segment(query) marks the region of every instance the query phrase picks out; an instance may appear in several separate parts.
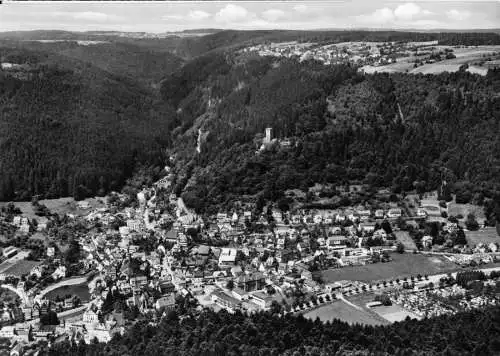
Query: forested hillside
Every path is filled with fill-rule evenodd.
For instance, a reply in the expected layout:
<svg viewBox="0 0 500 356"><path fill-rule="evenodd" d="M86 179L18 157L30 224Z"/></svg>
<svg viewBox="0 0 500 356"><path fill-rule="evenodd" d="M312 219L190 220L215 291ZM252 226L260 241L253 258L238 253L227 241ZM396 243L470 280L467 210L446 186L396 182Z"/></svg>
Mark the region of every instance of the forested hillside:
<svg viewBox="0 0 500 356"><path fill-rule="evenodd" d="M30 199L32 194L42 194L46 197L55 197L73 195L77 197L104 193L110 189L120 189L126 178L130 176L137 164L148 163L163 164L162 148L167 145L175 114L164 104L155 100L153 95L131 80L115 75L84 62L70 59L45 52L35 52L24 49L0 47L1 61L19 64L19 68L0 71L0 172L0 200Z"/></svg>
<svg viewBox="0 0 500 356"><path fill-rule="evenodd" d="M421 320L409 320L392 324L388 326L374 326L351 325L338 320L325 323L292 316L279 317L270 313L259 313L249 316L238 313L231 315L224 311L216 313L207 310L196 317L190 316L180 319L173 311L155 327L144 322L138 323L122 337L117 335L109 344L71 345L67 342L56 344L47 352L41 353L48 355L217 355L275 355L292 356L375 355L419 355L423 356L440 355L474 355L481 356L498 355L500 351L500 339L498 331L500 327L500 309L493 308L453 315Z"/></svg>
<svg viewBox="0 0 500 356"><path fill-rule="evenodd" d="M59 58L66 57L89 63L107 72L133 80L147 87L157 84L166 76L171 73L180 68L185 61L181 58L167 51L160 50L154 45L149 46L132 43L116 42L106 42L97 44L85 45L81 45L75 41L51 42L23 41L24 42L10 41L3 41L3 47L13 47L17 48L21 51L27 50L27 51L50 52L59 55Z"/></svg>
<svg viewBox="0 0 500 356"><path fill-rule="evenodd" d="M375 187L391 187L395 192L417 189L423 191L437 188L443 179L469 189L471 197L477 192L477 199L498 198L500 167L500 97L500 72L491 71L486 78L464 72L428 76L396 74L359 75L354 67L344 66L329 67L314 63L212 53L192 61L164 81L162 93L165 100L180 110L181 127L176 132L178 138L175 148L179 164L185 174L178 183L177 192L184 191L185 201L199 211L215 211L214 207L236 200L242 195L273 200L280 198L287 188L308 188L316 182L340 184L351 182L363 182ZM276 138L290 138L292 147L284 148L277 144L256 155L265 127L271 127ZM195 153L197 131L190 127L207 131L200 155Z"/></svg>
<svg viewBox="0 0 500 356"><path fill-rule="evenodd" d="M135 44L115 43L107 43L98 45L82 46L73 43L58 50L59 54L72 58L88 62L102 69L111 73L132 79L149 86L160 82L162 78L180 68L183 63L182 59L168 52L160 52L147 48L143 48Z"/></svg>
<svg viewBox="0 0 500 356"><path fill-rule="evenodd" d="M499 72L490 71L486 78L464 72L431 76L395 74L361 75L351 66L330 67L313 62L299 62L236 54L234 49L251 42L286 40L333 42L352 40L430 40L485 43L498 42L498 34L463 34L409 33L390 31L223 31L202 37L137 40L82 33L74 38L108 40L112 43L81 47L74 42L42 43L19 40L23 34L3 35L0 56L3 62L22 64L20 69L0 71L0 169L0 200L27 199L38 193L48 197L74 195L78 197L120 189L137 164L163 166L166 147L175 155L179 174L176 189L190 206L201 212L211 212L244 196L259 202L279 199L287 188L306 188L317 182L339 184L354 182L368 183L373 187L389 187L396 191L435 189L443 179L466 191L470 200L499 199L499 148ZM288 139L289 148L276 143L257 154L265 127L272 127L275 138ZM72 38L68 32L44 32L42 38ZM202 129L201 154L196 153L198 129ZM161 83L161 99L149 85ZM41 34L33 33L27 39L35 39Z"/></svg>

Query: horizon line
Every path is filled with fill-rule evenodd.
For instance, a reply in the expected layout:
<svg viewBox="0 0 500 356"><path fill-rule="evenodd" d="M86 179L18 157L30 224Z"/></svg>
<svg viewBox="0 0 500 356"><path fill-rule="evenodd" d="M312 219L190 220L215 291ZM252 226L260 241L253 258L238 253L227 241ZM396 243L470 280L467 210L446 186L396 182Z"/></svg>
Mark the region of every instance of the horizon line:
<svg viewBox="0 0 500 356"><path fill-rule="evenodd" d="M179 33L194 31L203 31L203 30L216 32L231 31L239 31L243 32L258 31L287 31L291 32L296 31L306 32L327 31L361 31L376 32L385 31L408 32L451 32L500 31L500 27L488 28L470 28L466 29L446 28L417 29L411 28L391 28L393 27L383 28L353 27L351 28L319 28L305 29L297 28L293 29L273 28L238 29L234 28L195 28L173 31L143 31L139 30L135 31L111 30L107 29L97 30L80 30L50 29L11 30L0 30L1 34L10 33L46 32L53 32L82 33L82 34L87 33L106 32L111 33L137 33L156 34Z"/></svg>

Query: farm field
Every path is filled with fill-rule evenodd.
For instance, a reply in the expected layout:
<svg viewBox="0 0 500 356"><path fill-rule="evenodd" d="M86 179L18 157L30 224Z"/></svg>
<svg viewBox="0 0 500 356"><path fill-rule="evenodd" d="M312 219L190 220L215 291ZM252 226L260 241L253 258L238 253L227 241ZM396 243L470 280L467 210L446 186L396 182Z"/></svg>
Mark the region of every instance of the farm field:
<svg viewBox="0 0 500 356"><path fill-rule="evenodd" d="M459 269L457 265L440 256L428 256L420 254L401 254L393 253L391 255L392 261L385 263L370 264L362 266L351 266L342 268L326 270L322 272L322 276L326 283L342 280L356 280L364 282L369 282L381 280L409 277L419 275L434 274L445 273Z"/></svg>
<svg viewBox="0 0 500 356"><path fill-rule="evenodd" d="M473 46L475 47L457 48L453 48L456 58L443 60L435 63L426 63L414 69L414 56L404 57L399 58L397 63L380 66L363 66L364 73L385 72L389 73L402 72L406 72L414 74L422 73L425 74L438 74L444 72L457 72L462 64L470 64L469 72L485 75L489 67L491 67L491 63L495 63L498 58L500 50L500 46ZM451 46L434 46L438 49L443 50ZM484 56L490 57L492 61L485 61ZM483 62L487 65L473 65L478 62ZM421 57L420 59L425 59Z"/></svg>
<svg viewBox="0 0 500 356"><path fill-rule="evenodd" d="M500 236L498 235L495 227L487 227L481 229L477 231L466 231L465 233L467 241L470 246L474 246L480 243L488 244L493 242L494 243L500 243Z"/></svg>
<svg viewBox="0 0 500 356"><path fill-rule="evenodd" d="M314 320L318 317L321 321L325 322L331 320L338 319L352 324L361 323L359 324L376 325L387 324L387 322L384 323L383 319L378 318L375 316L362 310L359 310L342 301L335 301L335 302L325 305L304 314L304 317Z"/></svg>

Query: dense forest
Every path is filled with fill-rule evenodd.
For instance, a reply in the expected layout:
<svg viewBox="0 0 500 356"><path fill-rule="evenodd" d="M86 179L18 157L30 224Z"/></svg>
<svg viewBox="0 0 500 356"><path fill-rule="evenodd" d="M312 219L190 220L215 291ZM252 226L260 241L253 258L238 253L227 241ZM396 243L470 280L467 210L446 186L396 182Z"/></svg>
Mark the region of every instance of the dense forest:
<svg viewBox="0 0 500 356"><path fill-rule="evenodd" d="M116 335L109 344L72 345L68 342L54 344L50 350L43 353L49 355L244 355L322 356L343 355L448 355L452 356L467 355L487 356L500 354L500 308L483 309L455 315L419 320L407 320L386 326L375 326L353 325L337 320L325 323L309 320L301 316L290 316L280 317L270 312L253 314L249 316L239 313L232 315L224 311L217 313L205 310L198 315L179 318L175 311L170 312L156 327L145 322L139 322L122 336Z"/></svg>
<svg viewBox="0 0 500 356"><path fill-rule="evenodd" d="M436 75L414 75L394 74L360 75L352 65L324 66L319 63L272 59L238 53L235 49L249 43L282 40L333 42L348 40L437 40L443 43L498 43L499 34L488 33L409 33L393 31L222 31L200 37L153 39L117 39L110 35L79 33L76 39L107 40L111 43L97 46L80 46L73 42L39 43L19 40L20 33L1 34L0 53L1 61L24 64L19 71L0 71L0 170L0 200L29 199L35 193L47 198L70 195L80 198L120 188L139 166L163 166L166 156L174 155L179 174L175 191L183 196L186 203L200 212L213 212L220 206L246 195L260 201L280 199L287 188L306 188L316 183L366 183L373 187L390 187L396 192L435 189L444 178L467 201L482 203L499 199L500 130L499 73L491 70L486 78L465 72ZM257 154L265 127L272 127L274 138L290 140L287 148L276 142ZM70 39L70 32L29 33L28 39ZM202 129L201 154L196 153L198 129ZM161 82L160 90L150 86Z"/></svg>
<svg viewBox="0 0 500 356"><path fill-rule="evenodd" d="M159 164L164 163L163 148L167 146L169 134L173 128L170 118L175 116L171 109L134 81L102 70L90 64L45 52L38 52L0 47L2 61L22 64L23 68L18 71L0 71L0 172L0 200L29 199L34 194L41 194L46 197L74 196L80 198L88 195L103 194L111 189L119 189L133 172L137 164L148 162Z"/></svg>
<svg viewBox="0 0 500 356"><path fill-rule="evenodd" d="M373 187L389 187L395 192L436 189L444 179L468 201L483 203L486 198L498 200L500 191L500 137L500 99L497 94L500 87L500 71L491 71L485 78L464 71L434 75L379 74L363 76L350 66L324 66L318 63L211 53L189 62L165 80L161 89L164 99L178 109L181 126L175 130L176 141L174 151L183 174L177 185L178 193L182 192L186 203L201 212L214 212L217 207L244 196L275 200L280 198L286 189L297 188L306 189L316 183L365 183ZM277 142L256 155L265 127L272 127L275 138L291 140L292 144L284 148ZM200 155L195 152L198 128L205 132Z"/></svg>

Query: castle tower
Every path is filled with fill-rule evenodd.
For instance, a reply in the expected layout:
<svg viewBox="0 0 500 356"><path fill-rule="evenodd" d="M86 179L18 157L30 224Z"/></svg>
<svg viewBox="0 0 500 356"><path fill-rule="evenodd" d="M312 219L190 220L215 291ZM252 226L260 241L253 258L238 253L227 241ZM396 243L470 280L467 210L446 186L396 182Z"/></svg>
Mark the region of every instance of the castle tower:
<svg viewBox="0 0 500 356"><path fill-rule="evenodd" d="M269 127L265 129L265 136L264 143L270 143L272 138L272 128L269 128Z"/></svg>

